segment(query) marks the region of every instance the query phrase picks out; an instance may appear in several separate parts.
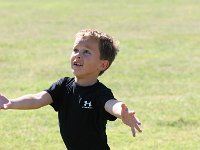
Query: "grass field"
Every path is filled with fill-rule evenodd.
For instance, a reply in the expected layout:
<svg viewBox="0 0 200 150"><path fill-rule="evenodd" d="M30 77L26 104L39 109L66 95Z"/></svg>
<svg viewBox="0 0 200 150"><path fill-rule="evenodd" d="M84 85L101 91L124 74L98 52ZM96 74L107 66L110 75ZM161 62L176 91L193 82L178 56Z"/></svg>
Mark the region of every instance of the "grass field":
<svg viewBox="0 0 200 150"><path fill-rule="evenodd" d="M96 28L112 35L120 41L120 52L112 66L104 75L98 79L111 88L116 98L124 101L131 108L135 110L142 123L143 133L137 134L137 138L132 138L130 130L118 120L117 121L108 123L107 132L110 146L112 150L200 150L200 144L200 59L200 1L196 0L131 0L109 0L111 1L101 0L97 1L87 0L83 1L79 0L68 1L62 0L57 1L51 0L31 0L27 1L23 0L0 0L0 92L6 96L12 98L26 94L38 92L48 87L55 81L64 76L72 76L69 64L69 58L72 48L75 33L81 29L86 28ZM22 111L10 110L4 111L0 111L0 150L64 150L64 145L59 134L57 115L49 105L38 110Z"/></svg>

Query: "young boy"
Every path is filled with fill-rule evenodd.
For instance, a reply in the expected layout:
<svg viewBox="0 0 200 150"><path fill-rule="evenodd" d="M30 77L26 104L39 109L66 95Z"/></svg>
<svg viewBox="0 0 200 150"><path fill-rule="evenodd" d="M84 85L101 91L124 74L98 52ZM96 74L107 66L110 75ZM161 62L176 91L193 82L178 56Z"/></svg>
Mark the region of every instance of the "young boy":
<svg viewBox="0 0 200 150"><path fill-rule="evenodd" d="M130 126L134 137L135 135L135 129L141 132L139 120L134 116L134 112L129 110L125 104L115 99L110 89L98 81L98 78L105 70L109 68L116 56L118 51L116 44L112 38L106 34L95 30L87 29L89 30L83 30L77 33L76 36L70 60L71 60L71 68L75 78L66 77L62 78L53 84L47 89L36 94L31 94L10 100L5 97L0 95L0 109L36 109L50 104L58 113L60 132L67 149L72 150L108 150L110 149L107 143L106 126L107 120L113 121L117 118L122 119L123 123Z"/></svg>

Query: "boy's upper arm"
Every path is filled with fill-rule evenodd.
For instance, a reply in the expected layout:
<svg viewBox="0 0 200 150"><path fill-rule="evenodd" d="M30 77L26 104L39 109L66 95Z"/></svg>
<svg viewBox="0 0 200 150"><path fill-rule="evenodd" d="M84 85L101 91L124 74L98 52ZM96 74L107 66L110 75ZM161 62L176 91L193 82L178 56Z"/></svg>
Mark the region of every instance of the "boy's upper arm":
<svg viewBox="0 0 200 150"><path fill-rule="evenodd" d="M37 98L37 99L39 102L40 107L51 104L53 101L51 96L48 92L44 91L40 92L35 95Z"/></svg>

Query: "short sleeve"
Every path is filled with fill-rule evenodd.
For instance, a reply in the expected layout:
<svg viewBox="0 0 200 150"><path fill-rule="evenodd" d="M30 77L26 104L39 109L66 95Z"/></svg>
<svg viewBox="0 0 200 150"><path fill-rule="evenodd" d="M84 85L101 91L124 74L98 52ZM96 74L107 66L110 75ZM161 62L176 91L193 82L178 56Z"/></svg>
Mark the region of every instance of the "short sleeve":
<svg viewBox="0 0 200 150"><path fill-rule="evenodd" d="M56 111L60 110L59 109L59 102L60 96L62 92L63 88L63 84L66 78L62 78L60 79L54 83L47 89L44 91L47 91L51 96L53 101L54 102L50 104L54 109Z"/></svg>
<svg viewBox="0 0 200 150"><path fill-rule="evenodd" d="M103 107L103 113L105 117L105 119L111 121L115 121L117 118L106 111L104 107L107 101L112 100L110 99L115 99L111 90L107 88L103 89L99 91L98 92L98 96L100 103L102 109Z"/></svg>

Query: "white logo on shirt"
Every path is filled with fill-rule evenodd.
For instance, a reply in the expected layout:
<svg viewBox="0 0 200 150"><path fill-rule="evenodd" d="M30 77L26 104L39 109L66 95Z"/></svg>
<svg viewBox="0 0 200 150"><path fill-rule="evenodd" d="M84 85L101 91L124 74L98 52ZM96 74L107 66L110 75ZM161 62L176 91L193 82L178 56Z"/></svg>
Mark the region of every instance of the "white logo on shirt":
<svg viewBox="0 0 200 150"><path fill-rule="evenodd" d="M82 108L90 109L93 109L92 104L93 103L89 100L85 100L87 101L84 101L84 106L83 104Z"/></svg>

